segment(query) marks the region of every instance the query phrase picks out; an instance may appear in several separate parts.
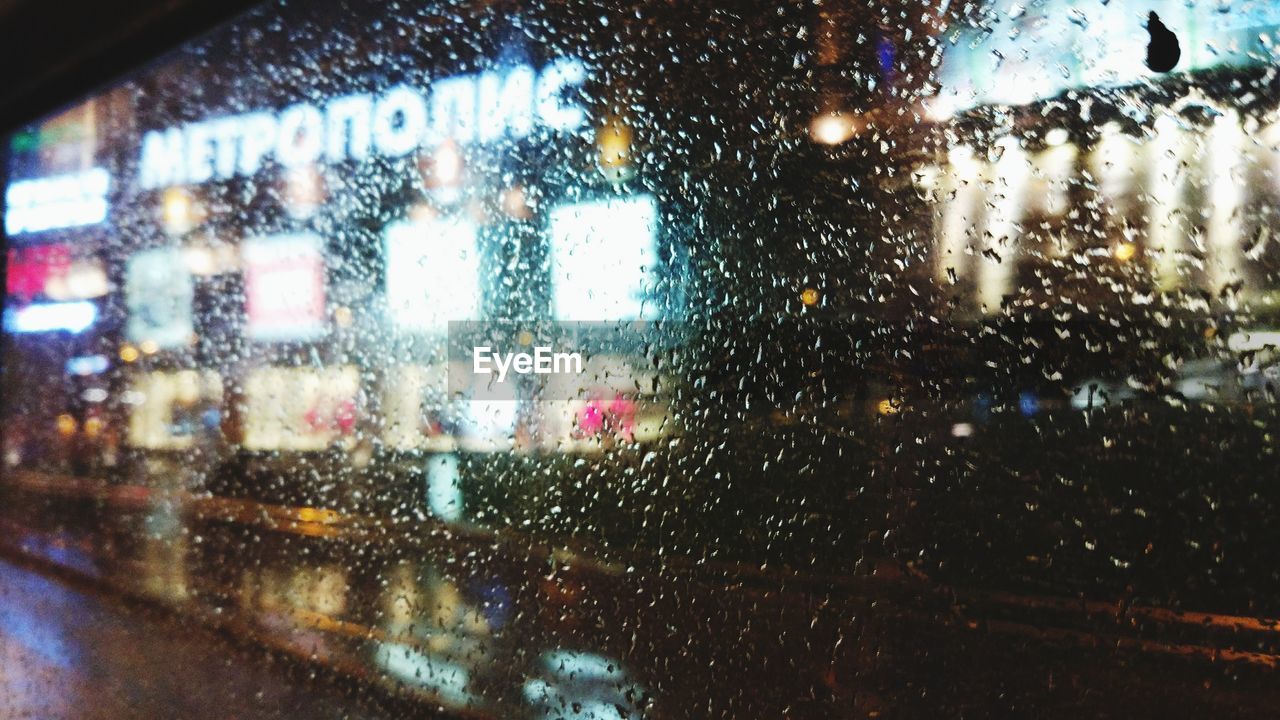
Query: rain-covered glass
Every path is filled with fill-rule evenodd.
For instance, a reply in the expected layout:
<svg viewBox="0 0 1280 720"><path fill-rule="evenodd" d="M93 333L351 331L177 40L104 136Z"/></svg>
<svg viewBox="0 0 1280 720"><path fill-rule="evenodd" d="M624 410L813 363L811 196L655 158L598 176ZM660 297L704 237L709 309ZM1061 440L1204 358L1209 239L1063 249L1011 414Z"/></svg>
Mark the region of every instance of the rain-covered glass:
<svg viewBox="0 0 1280 720"><path fill-rule="evenodd" d="M10 716L101 717L223 717L208 687L226 682L243 718L315 714L311 683L391 717L427 711L495 718L664 718L1266 715L1277 695L1280 511L1280 245L1269 236L1280 217L1280 4L1254 0L990 0L619 2L301 0L269 3L6 138L0 549L12 560L117 593L237 640L236 649L198 640L224 667L150 695L164 663L128 665L107 689L58 683L48 669L120 658L39 628L77 616L88 625L118 622L62 603L44 580L0 581L0 708ZM219 673L263 660L247 645L296 668L267 693Z"/></svg>

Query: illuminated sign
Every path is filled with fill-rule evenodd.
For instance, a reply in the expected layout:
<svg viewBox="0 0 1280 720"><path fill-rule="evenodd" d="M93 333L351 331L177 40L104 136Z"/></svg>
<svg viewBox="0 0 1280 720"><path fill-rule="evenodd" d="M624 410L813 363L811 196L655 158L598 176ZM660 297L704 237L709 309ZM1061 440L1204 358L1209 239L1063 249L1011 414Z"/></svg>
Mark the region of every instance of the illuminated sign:
<svg viewBox="0 0 1280 720"><path fill-rule="evenodd" d="M107 198L110 182L109 172L102 168L94 168L81 172L12 182L6 190L5 231L11 235L98 224L106 219L109 207Z"/></svg>
<svg viewBox="0 0 1280 720"><path fill-rule="evenodd" d="M40 245L15 247L8 251L6 273L7 291L10 297L30 300L39 297L54 301L83 300L102 296L110 292L111 286L101 259L90 256L75 257L71 247L65 244L44 244Z"/></svg>
<svg viewBox="0 0 1280 720"><path fill-rule="evenodd" d="M942 117L981 104L1019 105L1048 98L1072 87L1132 85L1157 75L1145 67L1148 13L1153 11L1180 40L1181 59L1174 71L1191 71L1220 66L1272 63L1280 22L1280 4L1255 2L1223 11L1222 3L1157 0L1141 4L1096 2L1083 9L1073 0L1048 0L1036 3L987 3L977 24L949 32L939 73L941 92L931 101L933 114Z"/></svg>
<svg viewBox="0 0 1280 720"><path fill-rule="evenodd" d="M71 266L71 252L69 246L62 244L53 244L9 249L6 271L7 279L7 291L10 296L30 299L45 293L46 287L51 278L65 277Z"/></svg>
<svg viewBox="0 0 1280 720"><path fill-rule="evenodd" d="M124 401L132 406L129 419L127 441L130 446L152 449L184 449L192 447L202 433L215 431L220 417L218 409L222 395L222 377L214 371L186 369L173 372L150 372L133 376L131 389L125 393Z"/></svg>
<svg viewBox="0 0 1280 720"><path fill-rule="evenodd" d="M96 322L98 315L96 304L87 301L56 303L35 303L19 308L6 309L4 317L6 330L12 333L41 333L59 331L67 331L73 333L83 332Z"/></svg>
<svg viewBox="0 0 1280 720"><path fill-rule="evenodd" d="M324 333L325 278L322 251L323 242L318 236L305 234L275 236L248 240L242 246L244 264L247 322L246 334L256 340L279 341L314 339Z"/></svg>
<svg viewBox="0 0 1280 720"><path fill-rule="evenodd" d="M448 522L456 522L463 519L463 497L461 487L461 476L457 454L434 454L429 457L426 468L427 494L428 507L433 516Z"/></svg>
<svg viewBox="0 0 1280 720"><path fill-rule="evenodd" d="M387 300L392 319L402 329L421 332L445 332L448 321L478 320L481 304L479 251L475 224L462 220L428 220L424 221L393 223L386 231Z"/></svg>
<svg viewBox="0 0 1280 720"><path fill-rule="evenodd" d="M322 450L338 439L352 437L359 415L358 398L360 375L354 366L319 368L295 367L262 367L251 370L245 380L244 445L251 450Z"/></svg>
<svg viewBox="0 0 1280 720"><path fill-rule="evenodd" d="M161 248L137 253L128 260L126 271L126 301L129 314L126 326L126 334L133 342L153 342L160 347L178 347L188 344L193 334L193 304L194 286L181 251L176 248Z"/></svg>
<svg viewBox="0 0 1280 720"><path fill-rule="evenodd" d="M612 321L656 318L659 309L650 299L657 261L656 240L656 205L652 196L640 196L570 204L555 208L550 214L551 275L555 319L566 321Z"/></svg>
<svg viewBox="0 0 1280 720"><path fill-rule="evenodd" d="M321 105L304 102L280 110L245 113L144 133L140 162L140 185L148 189L255 175L270 158L289 168L324 161L362 160L374 154L391 158L403 156L422 146L434 146L448 138L460 143L495 141L505 135L518 138L530 135L538 124L553 131L578 128L586 118L582 106L563 96L567 90L586 81L586 67L577 59L560 59L537 71L528 65L511 66L503 71L451 76L434 81L426 93L407 85L398 85L378 95L361 93L336 97Z"/></svg>

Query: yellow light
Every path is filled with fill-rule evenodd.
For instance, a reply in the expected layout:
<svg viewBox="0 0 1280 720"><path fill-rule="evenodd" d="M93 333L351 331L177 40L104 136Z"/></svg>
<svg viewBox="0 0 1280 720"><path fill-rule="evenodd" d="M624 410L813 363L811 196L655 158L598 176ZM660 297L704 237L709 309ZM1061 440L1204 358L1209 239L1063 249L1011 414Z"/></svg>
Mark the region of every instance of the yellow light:
<svg viewBox="0 0 1280 720"><path fill-rule="evenodd" d="M821 114L814 118L810 127L811 137L817 142L828 145L838 145L847 141L853 137L855 133L854 121L850 115L838 112L829 112Z"/></svg>
<svg viewBox="0 0 1280 720"><path fill-rule="evenodd" d="M334 523L339 517L338 513L332 510L322 508L306 507L302 507L297 510L297 519L302 522L323 523Z"/></svg>
<svg viewBox="0 0 1280 720"><path fill-rule="evenodd" d="M84 431L87 437L92 438L97 438L101 433L103 423L101 419L97 417L91 417L86 420L84 424Z"/></svg>
<svg viewBox="0 0 1280 720"><path fill-rule="evenodd" d="M1114 249L1113 254L1116 259L1122 262L1126 262L1132 259L1137 254L1137 248L1136 244L1129 242L1121 242Z"/></svg>
<svg viewBox="0 0 1280 720"><path fill-rule="evenodd" d="M621 118L614 116L609 116L597 130L596 141L599 153L599 161L602 168L606 170L617 170L630 164L633 133L629 125Z"/></svg>
<svg viewBox="0 0 1280 720"><path fill-rule="evenodd" d="M139 352L134 346L127 344L121 347L119 354L121 360L126 363L131 363L136 361L139 357Z"/></svg>
<svg viewBox="0 0 1280 720"><path fill-rule="evenodd" d="M814 306L819 302L821 297L819 292L813 288L805 288L801 294L801 300L804 305L810 307Z"/></svg>
<svg viewBox="0 0 1280 720"><path fill-rule="evenodd" d="M63 437L68 437L76 433L77 427L77 423L75 419L72 415L64 413L58 416L56 420L56 426L57 430Z"/></svg>
<svg viewBox="0 0 1280 720"><path fill-rule="evenodd" d="M190 194L184 188L170 188L163 193L162 200L162 218L165 229L174 234L182 234L191 230L197 222L197 210Z"/></svg>
<svg viewBox="0 0 1280 720"><path fill-rule="evenodd" d="M139 346L142 352L147 355L153 355L159 351L159 347L157 342L153 340L144 340Z"/></svg>
<svg viewBox="0 0 1280 720"><path fill-rule="evenodd" d="M888 398L886 398L879 401L877 405L877 411L882 415L893 415L898 413L899 409L898 405Z"/></svg>

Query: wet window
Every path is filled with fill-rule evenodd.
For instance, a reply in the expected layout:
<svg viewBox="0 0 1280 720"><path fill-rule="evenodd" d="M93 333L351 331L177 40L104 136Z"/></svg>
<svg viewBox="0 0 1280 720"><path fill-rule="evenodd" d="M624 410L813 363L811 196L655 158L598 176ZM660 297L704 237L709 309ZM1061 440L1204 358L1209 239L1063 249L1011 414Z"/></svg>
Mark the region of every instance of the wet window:
<svg viewBox="0 0 1280 720"><path fill-rule="evenodd" d="M48 668L109 664L114 654L75 649L83 627L127 622L99 609L71 628L47 577L152 608L210 636L136 626L140 638L166 634L190 663L197 643L223 662L204 677L236 689L243 717L285 717L314 701L345 718L425 712L504 718L829 717L1115 712L1263 713L1280 656L1280 578L1274 566L1280 327L1280 247L1272 237L1280 191L1280 98L1275 71L1280 5L1259 1L804 2L624 3L310 1L266 4L7 137L0 508L4 557L45 574L0 583L0 650L31 673L0 671L0 709L61 717ZM104 716L215 716L203 690L152 683L165 663L148 653L116 679L166 691L115 694ZM266 692L250 687L261 662L287 667Z"/></svg>

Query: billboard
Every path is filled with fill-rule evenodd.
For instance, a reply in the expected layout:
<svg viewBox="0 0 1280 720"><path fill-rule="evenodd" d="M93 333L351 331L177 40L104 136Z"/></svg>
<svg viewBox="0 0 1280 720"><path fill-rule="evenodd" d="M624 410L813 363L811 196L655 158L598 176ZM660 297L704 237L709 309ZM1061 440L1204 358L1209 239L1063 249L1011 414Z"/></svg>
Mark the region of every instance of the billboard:
<svg viewBox="0 0 1280 720"><path fill-rule="evenodd" d="M660 308L652 300L658 256L656 246L657 211L654 199L649 194L629 197L572 203L552 209L549 226L551 282L554 319L562 321L618 321L657 318Z"/></svg>
<svg viewBox="0 0 1280 720"><path fill-rule="evenodd" d="M463 219L431 218L393 223L386 230L386 288L388 308L393 322L400 329L412 332L444 334L449 321L476 320L481 312L480 260L476 225Z"/></svg>
<svg viewBox="0 0 1280 720"><path fill-rule="evenodd" d="M136 253L127 261L125 286L128 317L126 324L126 336L133 342L151 342L162 348L186 346L194 334L193 319L194 285L181 251L176 248L159 248Z"/></svg>
<svg viewBox="0 0 1280 720"><path fill-rule="evenodd" d="M302 341L316 339L325 332L325 284L323 242L319 236L308 234L288 234L246 240L242 247L247 315L246 332L250 338L262 341Z"/></svg>
<svg viewBox="0 0 1280 720"><path fill-rule="evenodd" d="M320 368L302 367L262 367L251 370L245 380L245 415L244 444L247 449L266 451L276 450L309 451L322 450L335 442L351 439L360 416L359 401L359 373L354 366Z"/></svg>
<svg viewBox="0 0 1280 720"><path fill-rule="evenodd" d="M988 2L973 23L947 31L939 73L940 92L932 103L936 114L944 116L980 105L1020 105L1052 97L1069 88L1131 86L1158 75L1146 67L1148 13L1155 12L1179 41L1182 57L1173 72L1186 72L1227 65L1239 66L1271 62L1280 24L1280 5L1256 0L1233 3L1227 12L1220 2L1188 2L1184 0L1155 0L1140 4L1094 0L1043 0L1028 2Z"/></svg>
<svg viewBox="0 0 1280 720"><path fill-rule="evenodd" d="M217 434L221 416L222 378L215 371L186 369L172 372L157 371L134 376L126 400L132 407L129 418L127 441L133 447L155 449L184 449L194 447L202 438L212 440Z"/></svg>

